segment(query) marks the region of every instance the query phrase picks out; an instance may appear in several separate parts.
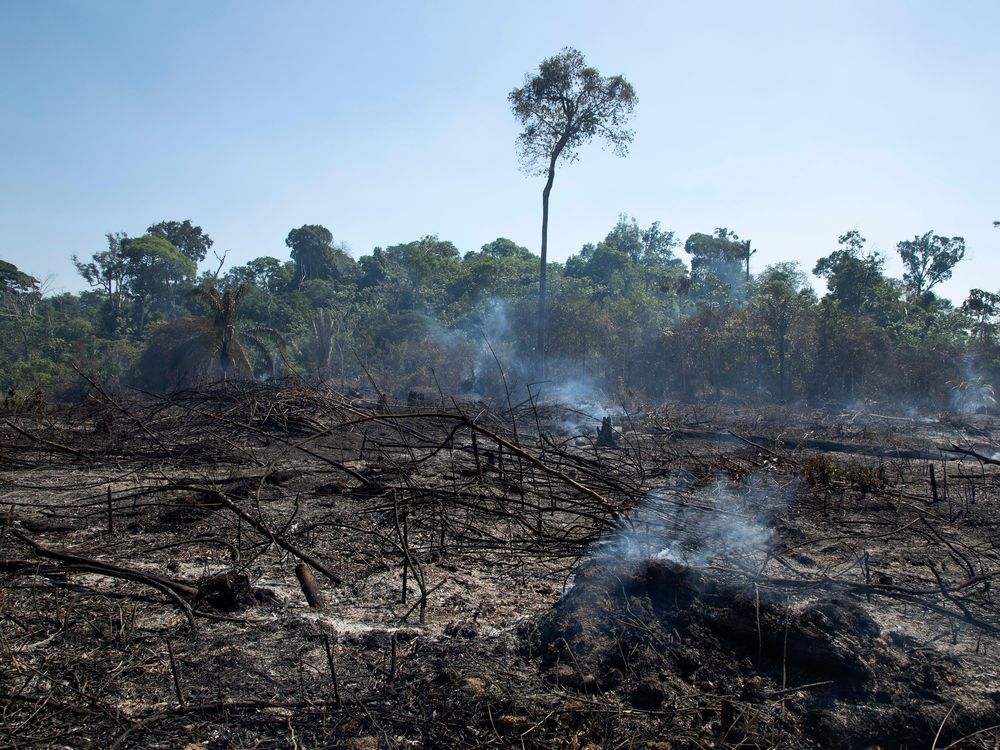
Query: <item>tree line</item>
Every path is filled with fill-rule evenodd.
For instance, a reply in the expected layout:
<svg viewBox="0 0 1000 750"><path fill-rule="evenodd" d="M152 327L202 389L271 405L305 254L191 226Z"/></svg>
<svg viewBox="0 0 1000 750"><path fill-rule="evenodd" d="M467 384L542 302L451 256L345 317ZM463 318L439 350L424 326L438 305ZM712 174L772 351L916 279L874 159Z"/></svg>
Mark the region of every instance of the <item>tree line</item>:
<svg viewBox="0 0 1000 750"><path fill-rule="evenodd" d="M891 400L913 407L991 408L999 365L997 333L1000 295L975 288L959 308L933 291L965 257L965 241L928 231L896 245L905 272L900 280L886 276L883 257L869 249L858 230L847 231L811 271L826 280L827 293L818 298L796 262L779 263L752 274L753 244L727 228L693 234L682 243L689 265L676 256L681 241L657 222L644 229L624 214L606 236L559 264L548 261L548 207L557 165L577 159L580 147L597 138L623 156L634 136L628 125L637 101L635 89L622 75L604 77L571 47L541 62L507 98L522 130L516 143L525 172L543 177L540 258L505 237L465 253L433 234L354 259L323 225L304 225L287 233L288 261L267 255L223 272L225 253L213 270L198 271L214 242L190 220L154 223L141 237L109 232L106 249L73 261L91 291L45 297L37 280L0 260L0 362L9 400L19 393L66 389L69 362L107 379L164 392L216 379L291 375L348 386L366 379L403 394L428 387L474 397L577 383L596 387L615 398L746 400L813 403Z"/></svg>
<svg viewBox="0 0 1000 750"><path fill-rule="evenodd" d="M474 396L501 396L504 385L523 398L536 376L539 257L509 239L499 238L463 255L452 243L432 234L353 258L323 225L305 225L287 233L288 258L264 256L223 271L222 260L198 274L213 244L207 232L187 220L155 223L141 237L109 232L105 248L73 262L91 289L77 294L44 295L39 281L0 260L0 370L8 399L25 397L36 389L69 396L80 386L71 363L112 383L165 391L220 378L293 376L352 388L371 380L399 396L422 390ZM918 408L989 409L1000 368L997 328L1000 294L974 289L959 307L935 293L965 256L964 239L925 232L896 246L904 271L901 279L886 275L884 257L870 250L858 230L845 232L811 270L826 281L827 292L818 297L797 262L776 263L754 274L752 243L726 228L691 235L682 242L657 222L645 228L624 214L604 237L560 263L547 262L547 382L588 382L616 399L629 397L820 403L893 402Z"/></svg>

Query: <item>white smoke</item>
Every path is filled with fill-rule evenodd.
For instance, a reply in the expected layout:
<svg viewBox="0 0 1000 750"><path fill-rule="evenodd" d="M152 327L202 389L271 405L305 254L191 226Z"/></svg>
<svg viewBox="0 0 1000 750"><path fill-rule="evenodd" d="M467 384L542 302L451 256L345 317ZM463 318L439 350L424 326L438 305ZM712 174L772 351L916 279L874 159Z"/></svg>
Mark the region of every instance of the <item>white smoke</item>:
<svg viewBox="0 0 1000 750"><path fill-rule="evenodd" d="M755 567L771 552L774 543L771 521L787 504L794 488L778 486L773 480L752 478L738 484L721 478L698 489L687 489L683 480L677 486L652 493L613 536L599 544L598 558L605 556L616 560L663 559L691 566L704 566L715 563Z"/></svg>
<svg viewBox="0 0 1000 750"><path fill-rule="evenodd" d="M996 401L993 385L982 375L973 371L967 365L963 370L962 377L950 383L951 391L951 406L952 410L964 415L970 415L984 412L996 406Z"/></svg>

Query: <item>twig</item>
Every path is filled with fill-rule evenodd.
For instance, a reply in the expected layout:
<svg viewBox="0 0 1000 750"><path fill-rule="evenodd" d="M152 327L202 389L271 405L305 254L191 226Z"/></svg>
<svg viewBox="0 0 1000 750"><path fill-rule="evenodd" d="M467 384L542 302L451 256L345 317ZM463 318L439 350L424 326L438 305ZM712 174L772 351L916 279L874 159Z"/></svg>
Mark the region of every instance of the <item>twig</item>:
<svg viewBox="0 0 1000 750"><path fill-rule="evenodd" d="M179 678L178 671L170 639L166 641L172 675L174 690L180 707L182 708L186 705L181 688Z"/></svg>

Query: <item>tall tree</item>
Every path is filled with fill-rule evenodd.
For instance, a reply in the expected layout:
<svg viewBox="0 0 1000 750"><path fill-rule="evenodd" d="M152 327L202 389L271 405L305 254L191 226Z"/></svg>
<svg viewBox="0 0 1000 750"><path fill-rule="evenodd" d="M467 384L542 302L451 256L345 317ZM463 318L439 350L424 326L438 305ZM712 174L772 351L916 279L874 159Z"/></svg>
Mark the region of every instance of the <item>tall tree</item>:
<svg viewBox="0 0 1000 750"><path fill-rule="evenodd" d="M357 306L345 299L335 308L321 308L315 311L309 321L309 326L299 347L300 355L313 370L317 382L322 382L330 377L334 356L337 355L340 375L340 385L343 389L346 384L346 354L350 350L352 333L357 321Z"/></svg>
<svg viewBox="0 0 1000 750"><path fill-rule="evenodd" d="M179 294L194 282L196 267L195 261L182 253L170 243L158 237L147 235L139 238L126 238L121 241L121 253L124 263L125 287L132 301L135 332L140 337L152 312L172 313Z"/></svg>
<svg viewBox="0 0 1000 750"><path fill-rule="evenodd" d="M913 301L920 304L933 287L951 277L954 267L964 258L966 249L964 237L943 237L929 231L921 236L915 236L912 241L902 241L897 244L897 251L903 261L904 269L903 279L912 296Z"/></svg>
<svg viewBox="0 0 1000 750"><path fill-rule="evenodd" d="M0 259L0 304L4 308L16 298L29 297L40 297L40 282L35 278L21 271L13 264Z"/></svg>
<svg viewBox="0 0 1000 750"><path fill-rule="evenodd" d="M1000 317L1000 294L992 293L974 287L969 293L968 298L962 303L962 310L976 321L971 329L977 340L984 342L995 337L997 321Z"/></svg>
<svg viewBox="0 0 1000 750"><path fill-rule="evenodd" d="M129 239L126 232L106 233L108 249L94 254L90 263L83 263L76 254L72 255L72 261L83 278L93 287L98 288L106 298L106 305L113 319L122 312L127 273L126 268L126 259L122 251L123 243Z"/></svg>
<svg viewBox="0 0 1000 750"><path fill-rule="evenodd" d="M30 339L32 338L30 322L42 297L41 283L35 278L21 271L13 264L0 260L0 337L6 333L3 329L10 325L16 329L24 357L28 356Z"/></svg>
<svg viewBox="0 0 1000 750"><path fill-rule="evenodd" d="M508 97L514 114L523 126L518 142L522 166L527 173L547 176L542 195L542 223L537 343L538 375L544 378L547 250L549 199L557 165L560 161L573 162L578 156L578 149L596 136L605 140L616 154L624 155L634 133L625 126L634 111L636 96L633 86L622 76L602 77L596 69L588 66L582 53L572 48L564 48L560 54L543 60L536 74L526 74L524 85L511 91Z"/></svg>
<svg viewBox="0 0 1000 750"><path fill-rule="evenodd" d="M787 397L786 365L789 335L794 322L815 300L815 296L798 264L792 261L769 266L751 285L750 308L755 323L769 333L777 362L778 394L780 402L785 402Z"/></svg>
<svg viewBox="0 0 1000 750"><path fill-rule="evenodd" d="M813 270L814 274L827 280L828 293L827 297L848 310L880 314L895 301L896 292L883 273L884 260L877 252L864 252L865 239L858 230L852 230L837 238L840 248L818 260Z"/></svg>
<svg viewBox="0 0 1000 750"><path fill-rule="evenodd" d="M720 240L730 242L734 248L731 254L735 257L739 257L743 260L745 267L745 279L749 282L751 278L750 269L750 260L752 255L756 254L756 250L751 248L751 240L740 240L739 236L734 232L724 227L720 227L715 229L715 237Z"/></svg>
<svg viewBox="0 0 1000 750"><path fill-rule="evenodd" d="M193 225L189 218L181 222L173 221L163 221L150 226L147 230L147 235L158 237L171 243L186 256L197 263L203 261L214 242L199 226Z"/></svg>
<svg viewBox="0 0 1000 750"><path fill-rule="evenodd" d="M296 265L296 285L311 279L323 279L337 281L345 281L353 278L356 271L355 261L342 248L334 245L332 233L322 225L305 225L290 231L286 239L286 244L291 250L291 256Z"/></svg>
<svg viewBox="0 0 1000 750"><path fill-rule="evenodd" d="M727 306L742 300L748 278L744 273L744 264L748 268L750 252L749 242L740 241L737 234L725 228L717 228L713 235L698 233L690 235L684 244L684 251L691 256L691 294L698 306L710 305Z"/></svg>

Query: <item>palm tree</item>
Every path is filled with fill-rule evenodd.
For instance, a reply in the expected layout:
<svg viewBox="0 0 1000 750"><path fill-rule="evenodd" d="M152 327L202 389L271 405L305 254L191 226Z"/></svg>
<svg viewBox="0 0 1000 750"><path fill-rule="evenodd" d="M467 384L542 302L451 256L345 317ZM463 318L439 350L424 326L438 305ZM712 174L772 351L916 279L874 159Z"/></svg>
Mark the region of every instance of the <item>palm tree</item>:
<svg viewBox="0 0 1000 750"><path fill-rule="evenodd" d="M310 328L301 349L302 356L313 366L315 376L317 381L323 381L327 376L333 355L336 339L340 332L339 321L329 309L319 309L313 316L310 322Z"/></svg>
<svg viewBox="0 0 1000 750"><path fill-rule="evenodd" d="M264 338L276 341L280 349L284 344L279 333L272 329L259 326L252 329L240 329L237 325L240 308L250 285L244 282L234 289L228 288L221 292L214 287L193 289L188 296L205 303L211 313L204 317L189 316L169 321L155 329L139 362L140 377L148 386L163 390L186 387L209 380L250 379L254 374L251 351L273 368L274 358Z"/></svg>

